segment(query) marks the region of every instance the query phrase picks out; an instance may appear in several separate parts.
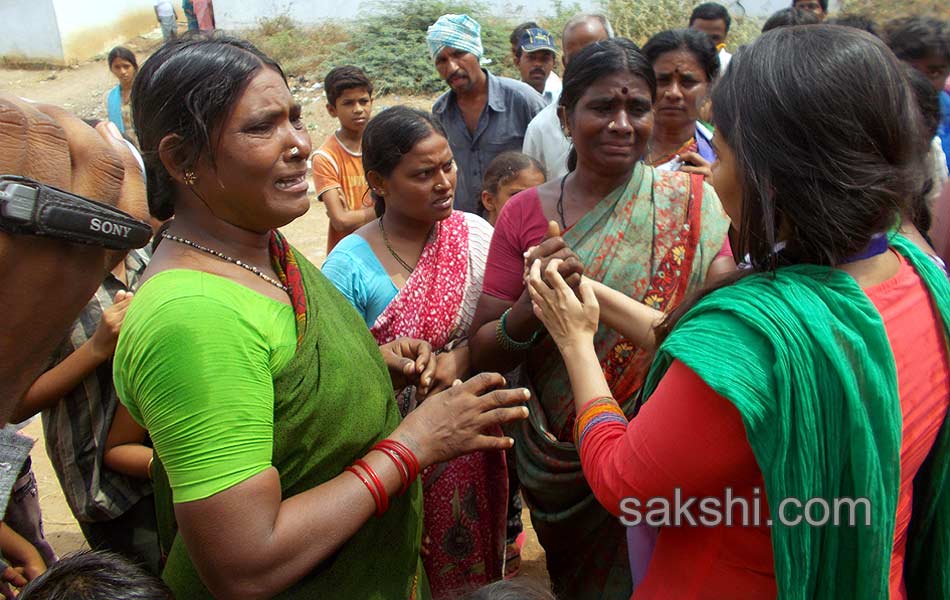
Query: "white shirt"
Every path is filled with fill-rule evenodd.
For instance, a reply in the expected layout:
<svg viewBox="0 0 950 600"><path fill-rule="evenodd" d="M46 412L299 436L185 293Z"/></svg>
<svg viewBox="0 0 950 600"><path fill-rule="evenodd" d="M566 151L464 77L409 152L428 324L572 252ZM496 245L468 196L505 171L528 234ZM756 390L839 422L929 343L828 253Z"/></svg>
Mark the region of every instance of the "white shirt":
<svg viewBox="0 0 950 600"><path fill-rule="evenodd" d="M173 3L168 0L156 0L154 4L159 18L163 18L174 17L175 13Z"/></svg>
<svg viewBox="0 0 950 600"><path fill-rule="evenodd" d="M732 54L728 52L727 52L725 48L719 51L720 67L720 76L724 72L732 58Z"/></svg>
<svg viewBox="0 0 950 600"><path fill-rule="evenodd" d="M545 168L548 180L559 178L568 173L567 161L571 148L571 142L564 136L557 111L558 107L557 102L552 102L536 115L529 124L526 130L523 145L523 152L539 161Z"/></svg>
<svg viewBox="0 0 950 600"><path fill-rule="evenodd" d="M546 103L550 105L559 98L562 88L562 82L558 75L552 70L546 80L544 89L542 95Z"/></svg>

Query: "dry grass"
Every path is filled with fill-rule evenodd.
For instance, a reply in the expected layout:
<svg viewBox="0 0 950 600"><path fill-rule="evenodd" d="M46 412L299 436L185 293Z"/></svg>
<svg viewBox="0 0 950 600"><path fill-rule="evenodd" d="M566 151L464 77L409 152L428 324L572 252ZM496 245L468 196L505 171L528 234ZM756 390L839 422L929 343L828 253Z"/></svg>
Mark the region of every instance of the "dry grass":
<svg viewBox="0 0 950 600"><path fill-rule="evenodd" d="M950 3L946 0L904 0L898 3L891 0L843 0L840 14L853 14L866 15L872 18L882 25L887 21L894 18L920 15L934 17L950 21Z"/></svg>

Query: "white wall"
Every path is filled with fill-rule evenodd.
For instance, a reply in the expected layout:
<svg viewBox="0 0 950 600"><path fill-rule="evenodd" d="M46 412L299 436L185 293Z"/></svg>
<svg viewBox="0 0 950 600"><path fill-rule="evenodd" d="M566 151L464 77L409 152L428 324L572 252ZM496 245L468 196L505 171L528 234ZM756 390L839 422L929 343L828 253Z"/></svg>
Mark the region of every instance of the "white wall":
<svg viewBox="0 0 950 600"><path fill-rule="evenodd" d="M52 0L5 0L0 3L0 22L8 25L0 39L0 55L14 60L46 62L61 62L63 58L63 50L53 7Z"/></svg>
<svg viewBox="0 0 950 600"><path fill-rule="evenodd" d="M109 50L113 46L131 38L156 28L158 24L154 14L154 0L51 0L54 7L63 48L63 56L67 62L86 59Z"/></svg>

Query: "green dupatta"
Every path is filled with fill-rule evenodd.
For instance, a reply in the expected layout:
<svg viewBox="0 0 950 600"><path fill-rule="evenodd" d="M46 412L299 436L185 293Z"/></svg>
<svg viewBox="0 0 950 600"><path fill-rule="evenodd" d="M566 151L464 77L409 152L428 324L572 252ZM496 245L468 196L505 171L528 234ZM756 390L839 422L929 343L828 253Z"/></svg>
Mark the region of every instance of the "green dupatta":
<svg viewBox="0 0 950 600"><path fill-rule="evenodd" d="M681 361L739 410L753 451L764 476L769 505L774 512L783 498L811 499L868 498L871 506L871 526L866 528L861 510L857 526L786 526L776 517L771 532L778 592L783 599L886 598L900 479L901 413L895 362L880 314L852 277L837 269L800 264L769 274L753 275L707 296L683 317L658 351L644 390L645 397L654 390L674 358ZM945 421L930 454L914 480L914 504L904 569L909 598L950 598L950 419ZM890 242L921 275L942 318L945 332L950 334L950 285L945 274L924 254L900 235Z"/></svg>
<svg viewBox="0 0 950 600"><path fill-rule="evenodd" d="M546 553L547 566L557 595L574 600L628 600L632 587L624 527L597 502L584 477L572 433L575 410L570 383L563 360L549 338L531 352L523 371L533 396L528 400L530 418L512 429L519 478L536 533ZM586 266L586 275L639 300L666 311L702 285L709 267L723 246L729 222L712 187L698 182L703 197L690 200L692 181L685 173L656 171L640 162L627 183L610 194L564 234L564 238ZM617 399L631 416L639 389L649 363L634 346L603 325L595 336L595 348Z"/></svg>
<svg viewBox="0 0 950 600"><path fill-rule="evenodd" d="M289 285L298 317L298 346L296 354L275 378L273 466L280 472L283 499L301 493L330 480L395 429L401 419L393 395L391 380L376 343L356 311L316 267L289 246L285 248L293 276L280 278ZM392 498L386 515L372 518L336 552L295 585L274 597L282 599L343 598L387 600L429 597L428 585L421 563L422 500L421 485L417 479L407 494ZM155 460L155 491L163 543L173 539L163 575L178 600L211 598L194 568L181 538L175 534L170 489L159 460Z"/></svg>

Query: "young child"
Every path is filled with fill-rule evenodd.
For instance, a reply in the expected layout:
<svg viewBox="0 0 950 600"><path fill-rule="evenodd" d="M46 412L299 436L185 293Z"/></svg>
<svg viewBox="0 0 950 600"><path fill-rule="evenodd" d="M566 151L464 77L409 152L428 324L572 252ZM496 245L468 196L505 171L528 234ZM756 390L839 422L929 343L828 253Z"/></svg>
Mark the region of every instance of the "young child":
<svg viewBox="0 0 950 600"><path fill-rule="evenodd" d="M113 551L141 564L153 573L159 573L160 555L152 488L148 481L125 476L103 467L103 455L111 425L119 403L112 377L112 357L127 309L149 260L149 255L141 250L133 250L124 256L115 258L113 268L81 313L47 371L36 380L20 402L12 418L17 423L41 411L47 451L68 503L91 548Z"/></svg>
<svg viewBox="0 0 950 600"><path fill-rule="evenodd" d="M66 557L24 588L19 598L23 600L58 600L80 598L87 600L173 600L172 592L160 579L144 570L140 566L120 556L106 552L81 551Z"/></svg>
<svg viewBox="0 0 950 600"><path fill-rule="evenodd" d="M371 116L373 86L363 71L354 66L342 66L330 71L324 81L328 113L339 120L340 126L311 156L314 182L317 196L325 205L330 223L327 245L327 254L344 237L375 218L374 203L369 193L362 166L361 140L364 129Z"/></svg>
<svg viewBox="0 0 950 600"><path fill-rule="evenodd" d="M488 165L483 180L480 213L493 227L503 207L511 197L522 191L545 183L546 177L543 165L534 158L517 151L507 151L500 154ZM513 461L515 453L507 452L509 489L507 521L504 577L508 579L518 574L521 564L521 551L525 538L521 517L522 501L516 467Z"/></svg>
<svg viewBox="0 0 950 600"><path fill-rule="evenodd" d="M489 165L484 174L481 200L484 217L493 227L505 203L513 196L522 191L545 183L546 177L544 167L535 159L518 151L507 151L497 156Z"/></svg>

